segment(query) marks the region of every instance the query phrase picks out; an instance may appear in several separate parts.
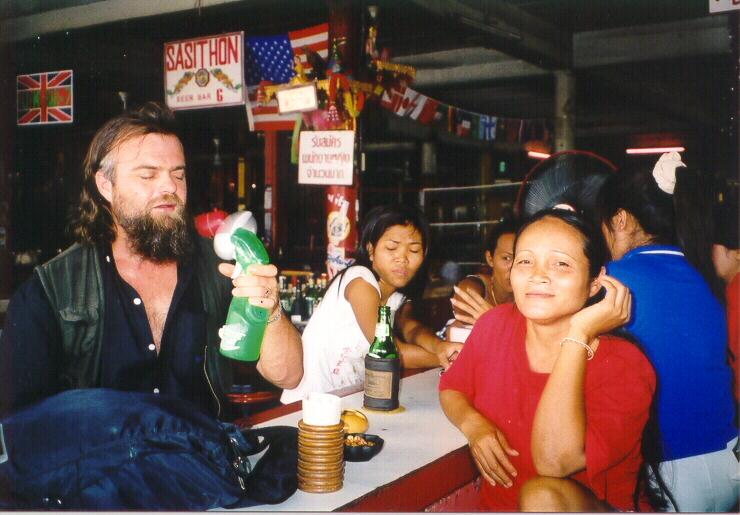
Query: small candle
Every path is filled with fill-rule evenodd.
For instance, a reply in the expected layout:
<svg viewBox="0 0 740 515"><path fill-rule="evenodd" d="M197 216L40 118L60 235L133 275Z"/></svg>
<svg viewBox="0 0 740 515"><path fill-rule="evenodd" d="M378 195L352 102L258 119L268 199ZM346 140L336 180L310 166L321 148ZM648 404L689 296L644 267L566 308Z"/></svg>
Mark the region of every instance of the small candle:
<svg viewBox="0 0 740 515"><path fill-rule="evenodd" d="M315 392L311 392L302 400L303 420L305 424L317 426L329 426L339 424L341 413L341 399L337 396L330 394Z"/></svg>

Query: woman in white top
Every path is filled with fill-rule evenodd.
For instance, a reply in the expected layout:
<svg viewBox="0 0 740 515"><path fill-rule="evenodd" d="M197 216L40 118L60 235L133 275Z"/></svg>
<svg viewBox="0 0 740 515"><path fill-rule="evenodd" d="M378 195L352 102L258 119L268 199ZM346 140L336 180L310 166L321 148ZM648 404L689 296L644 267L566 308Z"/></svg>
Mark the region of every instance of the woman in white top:
<svg viewBox="0 0 740 515"><path fill-rule="evenodd" d="M411 302L406 302L406 296L423 277L419 273L426 255L428 239L428 225L417 210L400 205L374 207L364 218L356 264L344 270L333 279L322 301L315 311L303 333L303 377L298 387L283 391L281 402L288 403L302 399L305 394L314 391L324 392L364 383L364 357L373 338L379 305L387 305L391 307L396 345L399 349L403 367L410 368L437 366L448 367L462 346L441 339L430 329L411 317Z"/></svg>

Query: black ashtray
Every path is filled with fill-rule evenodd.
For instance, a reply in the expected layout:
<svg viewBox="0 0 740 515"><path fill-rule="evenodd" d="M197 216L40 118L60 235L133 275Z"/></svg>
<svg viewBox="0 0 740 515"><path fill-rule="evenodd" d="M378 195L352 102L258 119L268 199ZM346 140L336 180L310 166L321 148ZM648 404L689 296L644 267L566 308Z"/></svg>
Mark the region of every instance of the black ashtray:
<svg viewBox="0 0 740 515"><path fill-rule="evenodd" d="M345 461L358 462L368 461L381 451L384 441L382 438L376 435L361 433L350 433L345 436L344 447L344 457ZM373 445L357 445L353 446L348 444L348 439L351 437L360 437Z"/></svg>

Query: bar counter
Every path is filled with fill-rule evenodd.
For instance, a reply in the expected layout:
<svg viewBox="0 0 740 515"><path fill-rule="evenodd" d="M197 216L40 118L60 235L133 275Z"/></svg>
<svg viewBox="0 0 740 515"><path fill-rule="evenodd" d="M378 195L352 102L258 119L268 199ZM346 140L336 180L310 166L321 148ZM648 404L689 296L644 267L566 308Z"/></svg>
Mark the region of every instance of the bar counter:
<svg viewBox="0 0 740 515"><path fill-rule="evenodd" d="M262 505L248 508L243 511L374 511L378 512L422 511L469 483L478 475L468 449L466 439L445 417L438 400L439 369L434 369L401 378L400 402L405 411L390 414L362 408L363 392L356 389L336 393L342 397L342 409L358 409L367 415L369 422L367 433L379 435L385 441L382 451L368 462L346 462L343 488L337 492L320 494L308 493L299 490L285 502L277 505ZM259 427L278 425L296 426L302 416L299 402L266 411L251 419L242 419L238 424Z"/></svg>

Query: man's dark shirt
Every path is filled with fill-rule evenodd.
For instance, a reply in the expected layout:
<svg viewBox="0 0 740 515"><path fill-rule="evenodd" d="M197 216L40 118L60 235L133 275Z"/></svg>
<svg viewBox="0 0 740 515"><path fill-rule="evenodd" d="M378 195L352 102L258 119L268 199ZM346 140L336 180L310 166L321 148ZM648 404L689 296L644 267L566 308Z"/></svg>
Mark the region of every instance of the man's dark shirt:
<svg viewBox="0 0 740 515"><path fill-rule="evenodd" d="M159 356L156 350L143 302L133 287L124 281L117 272L110 246L98 247L104 286L105 306L100 387L175 395L193 402L205 410L211 411L211 396L204 372L204 357L206 337L206 316L193 264L178 264L178 278L162 336ZM3 332L0 338L0 413L6 413L59 392L64 387L59 380L62 357L60 328L38 277L35 273L14 295L9 306Z"/></svg>

